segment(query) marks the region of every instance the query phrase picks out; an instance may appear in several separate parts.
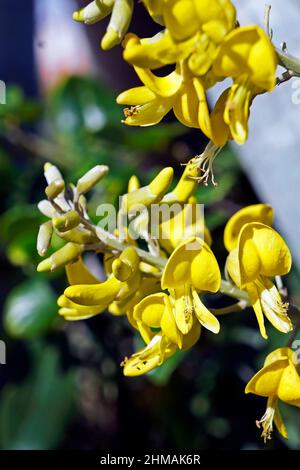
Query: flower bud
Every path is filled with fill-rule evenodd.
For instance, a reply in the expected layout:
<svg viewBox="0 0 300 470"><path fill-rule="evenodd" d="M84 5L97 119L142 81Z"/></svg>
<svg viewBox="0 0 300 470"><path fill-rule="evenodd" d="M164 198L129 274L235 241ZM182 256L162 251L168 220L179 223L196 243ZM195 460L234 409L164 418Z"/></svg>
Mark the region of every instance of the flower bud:
<svg viewBox="0 0 300 470"><path fill-rule="evenodd" d="M151 204L159 202L168 189L170 185L173 178L173 170L171 167L167 167L160 172L148 186L145 186L123 196L122 201L122 209L127 213L134 212L142 206L148 206Z"/></svg>
<svg viewBox="0 0 300 470"><path fill-rule="evenodd" d="M103 38L101 44L102 49L106 50L110 49L121 42L128 29L132 17L133 9L133 0L115 0L115 4L114 4L111 17L106 33Z"/></svg>
<svg viewBox="0 0 300 470"><path fill-rule="evenodd" d="M46 222L40 226L38 235L37 240L37 249L38 253L40 256L44 256L49 248L53 231L53 229L51 221L47 221L49 222Z"/></svg>
<svg viewBox="0 0 300 470"><path fill-rule="evenodd" d="M65 184L63 180L55 180L47 186L45 190L45 192L49 200L53 200L54 199L65 190Z"/></svg>
<svg viewBox="0 0 300 470"><path fill-rule="evenodd" d="M130 179L129 178L128 187L128 193L132 192L140 188L140 183L136 175L132 175Z"/></svg>
<svg viewBox="0 0 300 470"><path fill-rule="evenodd" d="M114 0L94 0L85 7L73 13L73 19L76 21L83 22L86 24L92 24L97 22L109 15L111 11L114 4Z"/></svg>
<svg viewBox="0 0 300 470"><path fill-rule="evenodd" d="M58 215L56 211L52 205L48 200L43 200L38 203L38 208L40 212L44 215L49 218L52 218Z"/></svg>
<svg viewBox="0 0 300 470"><path fill-rule="evenodd" d="M99 239L95 235L85 228L83 227L77 227L72 229L71 229L64 232L57 231L58 236L62 239L66 241L81 244L88 244L95 243L99 242Z"/></svg>
<svg viewBox="0 0 300 470"><path fill-rule="evenodd" d="M53 224L56 229L61 232L65 232L78 226L80 222L80 217L77 211L73 210L72 210L61 216L53 218Z"/></svg>
<svg viewBox="0 0 300 470"><path fill-rule="evenodd" d="M48 184L49 185L55 181L64 181L62 176L58 168L50 163L46 163L44 166L44 175Z"/></svg>
<svg viewBox="0 0 300 470"><path fill-rule="evenodd" d="M84 251L84 246L82 245L72 243L68 243L48 258L44 260L38 265L37 270L39 272L53 271L77 259L80 254Z"/></svg>
<svg viewBox="0 0 300 470"><path fill-rule="evenodd" d="M76 186L77 186L77 190L79 194L83 194L88 192L89 191L108 173L109 169L107 166L103 165L97 165L86 173L86 174L79 179Z"/></svg>
<svg viewBox="0 0 300 470"><path fill-rule="evenodd" d="M112 271L115 277L119 280L124 282L128 280L137 269L139 264L139 258L136 251L135 247L129 247L122 252L119 258L115 259L112 264Z"/></svg>

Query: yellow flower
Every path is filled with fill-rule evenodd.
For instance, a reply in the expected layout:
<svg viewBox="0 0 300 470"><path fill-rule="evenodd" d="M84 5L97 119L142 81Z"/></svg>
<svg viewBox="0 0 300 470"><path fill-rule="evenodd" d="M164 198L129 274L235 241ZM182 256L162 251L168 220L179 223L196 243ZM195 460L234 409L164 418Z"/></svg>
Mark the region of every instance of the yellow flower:
<svg viewBox="0 0 300 470"><path fill-rule="evenodd" d="M125 376L137 376L145 374L149 372L155 368L160 365L176 352L176 345L172 343L165 337L161 335L155 335L147 346L138 352L133 354L129 359L125 358L121 365L124 369L123 368L123 372Z"/></svg>
<svg viewBox="0 0 300 470"><path fill-rule="evenodd" d="M175 319L178 329L185 335L192 329L194 315L202 325L214 333L219 333L220 326L217 319L205 306L202 302L199 296L199 292L210 292L214 293L218 291L220 287L221 277L217 261L208 245L202 240L193 236L178 246L171 255L163 272L162 279L162 289L169 289L171 295L174 299L175 309Z"/></svg>
<svg viewBox="0 0 300 470"><path fill-rule="evenodd" d="M241 230L246 223L255 222L259 222L269 226L271 226L273 221L274 213L273 209L270 205L266 204L256 204L247 206L241 209L234 214L227 223L225 227L224 234L224 244L227 250L227 251L231 251L237 244L239 235Z"/></svg>
<svg viewBox="0 0 300 470"><path fill-rule="evenodd" d="M128 29L132 16L134 3L133 0L94 0L85 7L73 13L73 19L88 24L96 23L111 14L111 17L105 34L102 40L101 45L104 50L110 49L116 45L121 43Z"/></svg>
<svg viewBox="0 0 300 470"><path fill-rule="evenodd" d="M58 313L66 319L72 321L77 320L81 320L89 318L93 316L102 312L106 308L106 304L99 305L95 306L90 306L80 305L74 302L73 302L64 295L61 295L58 299L58 304L60 308ZM75 262L69 264L65 267L68 281L70 285L82 284L84 285L98 283L99 281L89 270L83 261L81 257Z"/></svg>
<svg viewBox="0 0 300 470"><path fill-rule="evenodd" d="M135 126L147 126L154 125L160 122L167 113L172 109L178 120L187 127L199 128L210 138L212 138L209 111L204 86L200 78L192 77L184 72L177 66L175 71L164 77L159 77L155 75L148 69L143 69L135 66L135 69L144 86L133 88L122 93L117 98L117 103L131 105L131 108L124 109L125 119L124 124Z"/></svg>
<svg viewBox="0 0 300 470"><path fill-rule="evenodd" d="M227 271L234 282L238 287L247 291L258 321L261 334L265 339L267 336L264 321L264 314L277 330L286 333L292 330L292 325L287 312L288 308L288 304L284 303L276 287L269 278L286 274L290 271L292 261L289 249L282 237L272 228L264 224L256 222L252 222L244 225L239 234L237 245L230 253L227 260Z"/></svg>
<svg viewBox="0 0 300 470"><path fill-rule="evenodd" d="M187 59L188 66L193 73L201 76L207 73L211 67L219 45L227 33L234 28L236 20L235 8L229 0L166 0L156 4L156 15L160 17L160 22L165 25L166 29L158 34L153 38L146 38L125 48L124 55L125 60L136 66L147 68L156 68L182 60Z"/></svg>
<svg viewBox="0 0 300 470"><path fill-rule="evenodd" d="M275 51L271 42L262 29L256 26L246 26L248 27L237 28L228 34L223 41L219 49L213 64L213 72L218 77L232 77L234 82L228 93L224 108L224 121L229 126L232 136L239 144L243 144L247 138L248 132L248 125L249 109L251 101L256 94L265 91L272 91L275 85L275 73L277 64Z"/></svg>
<svg viewBox="0 0 300 470"><path fill-rule="evenodd" d="M179 330L175 320L175 313L171 302L172 300L166 293L157 293L148 296L135 306L133 313L133 318L139 331L147 345L144 349L134 354L128 359L126 358L123 363L124 369L124 374L128 376L136 376L146 373L160 365L179 349L185 350L190 348L199 340L201 329L199 322L195 322L190 331L185 335Z"/></svg>
<svg viewBox="0 0 300 470"><path fill-rule="evenodd" d="M139 268L139 259L134 247L127 247L118 258L112 260L110 265L112 272L104 283L94 279L88 282L84 280L86 277L81 277L82 273L82 265L80 268L80 275L73 279L72 285L65 290L63 298L61 297L59 302L61 307L65 308L67 304L66 299L72 303L67 305L75 309L75 305L85 307L95 307L94 314L107 309L110 304L115 301L122 301L129 300L132 295L138 290L141 280L141 274ZM61 314L70 319L68 312L62 311ZM82 309L78 309L78 318L82 313ZM67 268L72 271L72 265ZM72 315L75 320L76 314Z"/></svg>
<svg viewBox="0 0 300 470"><path fill-rule="evenodd" d="M266 412L261 420L257 421L257 426L263 428L262 436L265 442L270 439L273 429L273 420L281 435L287 439L288 435L280 414L278 406L278 399L290 405L300 407L300 385L299 364L296 363L294 358L295 354L290 348L286 347L277 349L267 356L263 368L250 380L245 389L245 393L251 393L268 398Z"/></svg>
<svg viewBox="0 0 300 470"><path fill-rule="evenodd" d="M188 64L192 72L198 75L203 75L208 71L212 64L217 50L217 45L222 42L227 33L234 28L236 20L236 14L235 9L231 2L227 0L166 0L164 8L164 18L166 27L174 41L179 42L184 41L191 37L196 36L195 48L188 60Z"/></svg>
<svg viewBox="0 0 300 470"><path fill-rule="evenodd" d="M200 211L200 207L194 197L190 197L186 204L183 204L181 210L173 211L170 218L163 218L159 228L159 242L161 247L169 253L170 253L180 244L185 240L194 237L204 238L204 241L210 246L212 242L211 235L208 229L205 225L203 215Z"/></svg>

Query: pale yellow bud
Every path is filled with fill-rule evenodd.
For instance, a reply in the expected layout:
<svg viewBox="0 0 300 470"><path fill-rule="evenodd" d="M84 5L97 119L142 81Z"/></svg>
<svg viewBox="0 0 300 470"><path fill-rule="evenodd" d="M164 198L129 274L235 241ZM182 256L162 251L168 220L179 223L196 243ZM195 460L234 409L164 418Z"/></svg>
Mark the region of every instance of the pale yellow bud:
<svg viewBox="0 0 300 470"><path fill-rule="evenodd" d="M85 7L73 13L73 19L76 21L83 22L87 24L92 24L96 22L101 20L107 16L108 16L112 9L115 0L94 0Z"/></svg>
<svg viewBox="0 0 300 470"><path fill-rule="evenodd" d="M183 202L181 203L187 202L190 197L198 187L199 167L192 163L188 163L186 166L184 171L178 183L174 189L169 193L165 195L162 201L168 203Z"/></svg>
<svg viewBox="0 0 300 470"><path fill-rule="evenodd" d="M49 222L46 222L40 226L38 235L37 240L37 248L38 254L43 257L46 253L50 245L53 231L53 229L51 221L47 221Z"/></svg>
<svg viewBox="0 0 300 470"><path fill-rule="evenodd" d="M44 260L38 265L37 270L39 272L53 271L70 263L77 259L84 250L84 246L82 245L72 243L68 243L48 258Z"/></svg>
<svg viewBox="0 0 300 470"><path fill-rule="evenodd" d="M53 218L53 224L56 229L61 232L64 232L74 228L78 226L80 222L80 217L77 211L73 210L72 210L61 216Z"/></svg>
<svg viewBox="0 0 300 470"><path fill-rule="evenodd" d="M44 215L49 218L52 218L58 215L56 211L52 205L47 199L40 201L38 204L38 208L40 212Z"/></svg>
<svg viewBox="0 0 300 470"><path fill-rule="evenodd" d="M123 196L122 201L122 209L128 213L133 212L144 206L146 207L152 204L160 201L168 189L172 181L173 177L173 170L171 167L167 167L160 172L149 185L138 189L134 191Z"/></svg>
<svg viewBox="0 0 300 470"><path fill-rule="evenodd" d="M95 243L99 242L99 239L92 233L88 230L83 227L77 227L64 232L61 232L57 231L58 236L64 240L67 241L80 244L88 244Z"/></svg>
<svg viewBox="0 0 300 470"><path fill-rule="evenodd" d="M53 200L54 199L65 190L65 184L63 180L55 180L46 187L45 192L49 200Z"/></svg>
<svg viewBox="0 0 300 470"><path fill-rule="evenodd" d="M46 163L44 166L44 175L48 184L49 185L55 181L64 181L62 176L58 168L50 163Z"/></svg>
<svg viewBox="0 0 300 470"><path fill-rule="evenodd" d="M132 17L133 9L133 0L115 0L110 21L106 33L103 38L101 44L102 49L106 50L110 49L116 45L121 43L123 38L127 31Z"/></svg>
<svg viewBox="0 0 300 470"><path fill-rule="evenodd" d="M126 281L135 273L138 268L139 262L139 258L136 251L135 247L127 247L121 254L117 259L113 261L112 266L112 271L114 275L118 280L122 281Z"/></svg>
<svg viewBox="0 0 300 470"><path fill-rule="evenodd" d="M130 179L129 178L128 187L128 193L135 191L141 187L140 183L136 175L132 175Z"/></svg>
<svg viewBox="0 0 300 470"><path fill-rule="evenodd" d="M86 174L79 179L77 183L77 189L78 193L83 194L88 192L108 173L109 169L107 166L103 165L97 165L86 173Z"/></svg>

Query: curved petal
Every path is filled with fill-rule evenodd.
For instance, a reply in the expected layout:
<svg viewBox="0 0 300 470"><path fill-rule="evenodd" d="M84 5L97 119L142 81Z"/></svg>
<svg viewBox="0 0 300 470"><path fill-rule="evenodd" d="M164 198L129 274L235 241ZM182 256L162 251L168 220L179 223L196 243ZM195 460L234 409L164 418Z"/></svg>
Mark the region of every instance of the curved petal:
<svg viewBox="0 0 300 470"><path fill-rule="evenodd" d="M275 87L275 74L277 63L274 47L264 31L260 28L256 26L247 26L236 28L226 36L220 47L213 66L213 70L216 75L237 78L244 74L250 77L252 83L262 89L270 91Z"/></svg>
<svg viewBox="0 0 300 470"><path fill-rule="evenodd" d="M199 322L194 322L193 326L189 333L185 335L183 335L182 340L182 350L184 351L189 349L195 345L193 344L196 344L200 337L201 333L201 326Z"/></svg>
<svg viewBox="0 0 300 470"><path fill-rule="evenodd" d="M272 206L265 204L256 204L254 205L250 205L243 208L238 211L230 218L225 227L224 232L224 244L227 250L230 251L236 246L238 242L238 238L241 230L246 223L255 222L260 222L266 225L271 226L273 222L274 212Z"/></svg>
<svg viewBox="0 0 300 470"><path fill-rule="evenodd" d="M107 305L113 301L117 295L121 287L122 283L117 280L113 277L102 283L87 285L76 285L68 287L65 291L64 294L67 298L80 305L89 306L95 306L101 304L105 304Z"/></svg>
<svg viewBox="0 0 300 470"><path fill-rule="evenodd" d="M154 125L159 123L163 118L171 109L173 105L172 99L158 99L158 98L150 102L141 106L137 106L130 109L124 109L125 117L124 123L131 126L149 126Z"/></svg>
<svg viewBox="0 0 300 470"><path fill-rule="evenodd" d="M183 79L182 74L178 73L177 69L168 75L163 77L159 77L154 74L148 69L144 69L139 67L135 67L135 70L140 79L147 88L157 95L164 98L168 98L174 96L179 90L182 84Z"/></svg>
<svg viewBox="0 0 300 470"><path fill-rule="evenodd" d="M135 306L133 316L136 321L141 321L151 328L159 328L160 326L162 317L165 309L166 301L168 298L167 294L161 293L156 293L158 294L153 294L146 297L140 302Z"/></svg>
<svg viewBox="0 0 300 470"><path fill-rule="evenodd" d="M155 99L156 95L149 89L145 86L141 86L132 88L123 92L119 94L116 100L117 103L123 105L132 105L130 106L138 105L142 105L147 104Z"/></svg>
<svg viewBox="0 0 300 470"><path fill-rule="evenodd" d="M70 264L65 267L66 271L67 278L70 285L81 284L93 284L99 282L99 281L89 270L81 257L75 262Z"/></svg>
<svg viewBox="0 0 300 470"><path fill-rule="evenodd" d="M292 261L289 249L282 237L276 231L270 227L261 223L247 223L240 232L239 241L239 256L241 268L241 283L254 280L260 274L264 276L271 277L287 274L290 270Z"/></svg>
<svg viewBox="0 0 300 470"><path fill-rule="evenodd" d="M252 307L253 307L258 323L260 331L261 336L265 339L269 338L268 337L266 330L264 321L264 317L262 307L261 305L259 293L254 283L250 283L246 285L246 290L248 293Z"/></svg>
<svg viewBox="0 0 300 470"><path fill-rule="evenodd" d="M300 407L300 377L294 364L289 360L289 364L285 368L282 374L280 382L278 388L278 397L283 401L289 404Z"/></svg>
<svg viewBox="0 0 300 470"><path fill-rule="evenodd" d="M197 318L201 324L202 326L216 334L219 333L220 329L220 324L218 320L206 307L202 302L199 297L196 291L193 288L193 297L195 312Z"/></svg>
<svg viewBox="0 0 300 470"><path fill-rule="evenodd" d="M253 376L246 386L245 393L252 393L260 396L269 397L273 395L277 397L277 392L279 384L283 374L284 370L288 363L288 358L282 358L264 367Z"/></svg>
<svg viewBox="0 0 300 470"><path fill-rule="evenodd" d="M288 434L285 426L279 409L278 404L277 404L275 408L274 421L274 422L279 433L286 439L288 439Z"/></svg>

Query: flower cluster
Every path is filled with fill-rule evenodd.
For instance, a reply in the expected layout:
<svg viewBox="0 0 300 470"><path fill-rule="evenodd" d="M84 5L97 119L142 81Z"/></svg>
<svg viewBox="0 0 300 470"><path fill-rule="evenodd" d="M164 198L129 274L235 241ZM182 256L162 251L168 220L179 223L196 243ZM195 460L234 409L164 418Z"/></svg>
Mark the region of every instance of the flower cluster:
<svg viewBox="0 0 300 470"><path fill-rule="evenodd" d="M147 126L159 123L168 112L172 110L177 118L183 125L201 130L217 147L222 147L230 138L242 145L247 138L249 111L254 97L262 93L272 91L275 85L275 75L277 60L274 47L266 34L260 27L253 25L240 27L237 21L235 8L230 0L142 0L150 15L163 29L152 38L140 38L130 32L126 35L133 9L133 0L96 0L75 14L74 19L90 23L102 19L112 11L111 19L106 33L102 41L102 48L107 49L121 42L124 36L124 59L132 65L143 85L123 92L116 98L119 104L131 106L124 109L125 124L132 126ZM232 85L223 92L210 113L206 97L206 91L217 83L227 78L232 78ZM166 76L156 75L153 71L169 64L175 68Z"/></svg>
<svg viewBox="0 0 300 470"><path fill-rule="evenodd" d="M38 265L38 272L53 271L64 266L69 285L58 299L59 313L63 318L70 321L87 319L106 311L115 316L126 316L129 323L145 342L145 347L122 361L125 376L138 376L149 372L162 364L177 351L191 348L198 340L203 328L216 334L220 331L219 315L252 306L257 318L261 335L267 339L264 316L281 332L288 333L294 328L288 314L288 305L276 283L278 277L288 273L291 267L291 256L287 245L280 235L272 228L273 210L269 205L258 204L244 208L235 213L224 228L224 244L229 253L225 268L226 279L222 280L219 265L211 248L212 238L202 219L199 225L196 200L193 194L197 186L195 179L199 168L191 163L186 166L180 179L172 190L173 168L164 168L147 186L141 186L136 176L132 176L118 212L118 222L126 214L134 229L134 234L121 222L112 233L92 222L89 215L86 194L108 173L108 166L97 165L73 185L66 185L60 171L48 162L44 167L47 186L45 191L47 198L39 203L39 210L50 219L40 227L37 244L38 253L44 257L50 247L53 232L62 240L63 245ZM281 434L286 435L277 406L277 398L299 407L299 371L293 363L290 350L283 348L268 356L265 366L248 384L246 391L269 397L267 413L259 423L263 425L263 437L268 438L272 429L273 417ZM151 238L149 214L153 205L169 207L173 203L179 204L180 211L169 211L163 220L159 219L156 239ZM239 301L230 307L210 309L205 294L214 294L218 292L231 297ZM91 272L84 257L87 251L96 253L97 262L102 262L106 277L101 281Z"/></svg>

